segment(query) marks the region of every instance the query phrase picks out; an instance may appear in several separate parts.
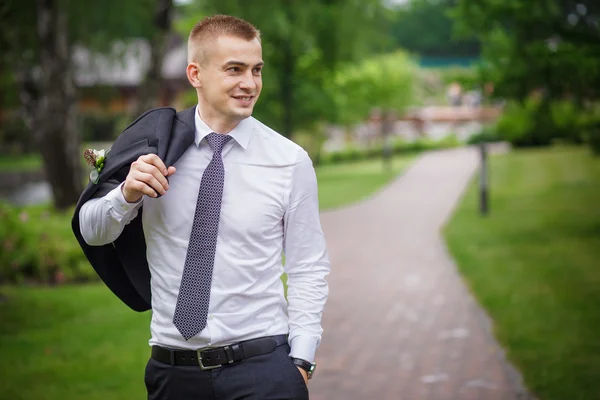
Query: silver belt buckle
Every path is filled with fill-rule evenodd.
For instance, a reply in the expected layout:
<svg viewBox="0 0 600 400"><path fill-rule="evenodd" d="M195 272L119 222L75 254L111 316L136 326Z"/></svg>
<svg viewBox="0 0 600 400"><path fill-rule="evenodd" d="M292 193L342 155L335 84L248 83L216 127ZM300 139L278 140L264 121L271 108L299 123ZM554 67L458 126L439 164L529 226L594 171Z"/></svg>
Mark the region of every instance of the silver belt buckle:
<svg viewBox="0 0 600 400"><path fill-rule="evenodd" d="M205 347L205 348L198 350L197 351L197 356L200 368L202 369L200 370L210 370L218 368L219 368L223 365L208 366L204 366L202 362L202 351L214 348L216 347Z"/></svg>

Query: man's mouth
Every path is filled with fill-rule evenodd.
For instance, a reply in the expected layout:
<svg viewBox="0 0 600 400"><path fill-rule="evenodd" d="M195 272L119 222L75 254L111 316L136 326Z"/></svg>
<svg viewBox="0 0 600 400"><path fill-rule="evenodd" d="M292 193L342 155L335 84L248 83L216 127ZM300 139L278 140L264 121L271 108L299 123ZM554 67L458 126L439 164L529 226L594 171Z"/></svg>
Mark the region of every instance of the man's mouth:
<svg viewBox="0 0 600 400"><path fill-rule="evenodd" d="M236 99L244 101L248 101L252 100L254 96L232 96Z"/></svg>

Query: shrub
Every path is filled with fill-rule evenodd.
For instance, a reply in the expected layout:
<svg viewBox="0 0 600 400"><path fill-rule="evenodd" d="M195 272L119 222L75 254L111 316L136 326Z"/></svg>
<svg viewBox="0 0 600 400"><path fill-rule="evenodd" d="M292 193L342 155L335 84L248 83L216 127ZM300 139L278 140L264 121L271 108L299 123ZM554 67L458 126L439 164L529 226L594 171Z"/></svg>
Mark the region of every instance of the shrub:
<svg viewBox="0 0 600 400"><path fill-rule="evenodd" d="M467 144L472 145L476 144L485 143L498 142L503 140L498 134L497 130L495 126L486 126L477 134L473 135L468 139Z"/></svg>
<svg viewBox="0 0 600 400"><path fill-rule="evenodd" d="M554 138L559 138L579 144L583 143L583 126L585 123L585 114L579 109L577 107L574 102L568 101L558 101L552 103L550 106L551 116L555 131Z"/></svg>
<svg viewBox="0 0 600 400"><path fill-rule="evenodd" d="M345 149L329 153L326 158L330 163L345 162L352 161L356 161L368 158L367 149L360 149L353 146L349 146L345 148Z"/></svg>
<svg viewBox="0 0 600 400"><path fill-rule="evenodd" d="M46 206L40 206L19 208L0 203L0 257L0 283L18 283L22 282L57 283L96 280L97 275L86 259L71 230L70 222L72 213L57 212Z"/></svg>
<svg viewBox="0 0 600 400"><path fill-rule="evenodd" d="M431 142L432 149L442 149L453 148L461 146L463 144L458 138L456 134L449 134L434 142Z"/></svg>
<svg viewBox="0 0 600 400"><path fill-rule="evenodd" d="M528 100L522 105L515 103L509 103L505 109L504 113L497 123L497 131L500 136L515 146L533 146L546 145L550 143L550 139L543 139L544 132L539 132L535 122L535 116L538 106L538 102L533 100Z"/></svg>
<svg viewBox="0 0 600 400"><path fill-rule="evenodd" d="M459 139L454 135L449 135L436 141L426 138L419 139L411 142L407 142L401 139L395 139L391 144L392 154L405 154L419 152L427 150L443 149L456 147L462 145ZM322 154L318 161L312 160L316 164L326 164L355 161L363 159L371 159L382 158L384 149L381 143L367 148L361 149L350 146L345 149Z"/></svg>
<svg viewBox="0 0 600 400"><path fill-rule="evenodd" d="M583 143L586 130L589 123L589 113L579 108L574 102L567 100L556 101L545 103L539 99L533 97L526 100L523 104L509 103L504 114L499 120L496 127L498 136L510 142L516 147L537 146L543 146L548 145L557 140L565 141L578 144Z"/></svg>
<svg viewBox="0 0 600 400"><path fill-rule="evenodd" d="M600 117L593 116L595 117L589 117L584 124L582 136L585 142L590 146L592 150L596 155L600 156Z"/></svg>

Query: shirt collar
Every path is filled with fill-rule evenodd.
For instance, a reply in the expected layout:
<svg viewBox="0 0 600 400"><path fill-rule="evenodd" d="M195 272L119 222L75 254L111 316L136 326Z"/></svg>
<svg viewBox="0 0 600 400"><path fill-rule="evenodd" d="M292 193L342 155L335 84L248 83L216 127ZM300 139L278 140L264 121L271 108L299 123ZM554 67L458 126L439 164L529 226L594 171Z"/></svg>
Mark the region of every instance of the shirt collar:
<svg viewBox="0 0 600 400"><path fill-rule="evenodd" d="M233 130L228 133L243 149L247 149L252 131L252 127L251 116L241 121ZM196 106L195 115L195 123L196 127L195 134L195 142L198 147L200 143L209 133L215 132L201 119L198 106Z"/></svg>

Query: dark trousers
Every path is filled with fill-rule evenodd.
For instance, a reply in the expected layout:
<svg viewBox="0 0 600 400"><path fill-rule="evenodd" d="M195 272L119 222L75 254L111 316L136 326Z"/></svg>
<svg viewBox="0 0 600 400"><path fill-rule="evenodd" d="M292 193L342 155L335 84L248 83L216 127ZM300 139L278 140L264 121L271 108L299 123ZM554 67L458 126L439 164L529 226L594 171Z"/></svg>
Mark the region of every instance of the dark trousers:
<svg viewBox="0 0 600 400"><path fill-rule="evenodd" d="M148 393L148 400L236 400L240 399L255 400L292 400L308 400L308 390L301 374L289 357L290 348L287 343L278 347L271 353L246 359L240 362L214 369L204 371L194 366L173 366L150 359L146 367L145 376L145 382Z"/></svg>

